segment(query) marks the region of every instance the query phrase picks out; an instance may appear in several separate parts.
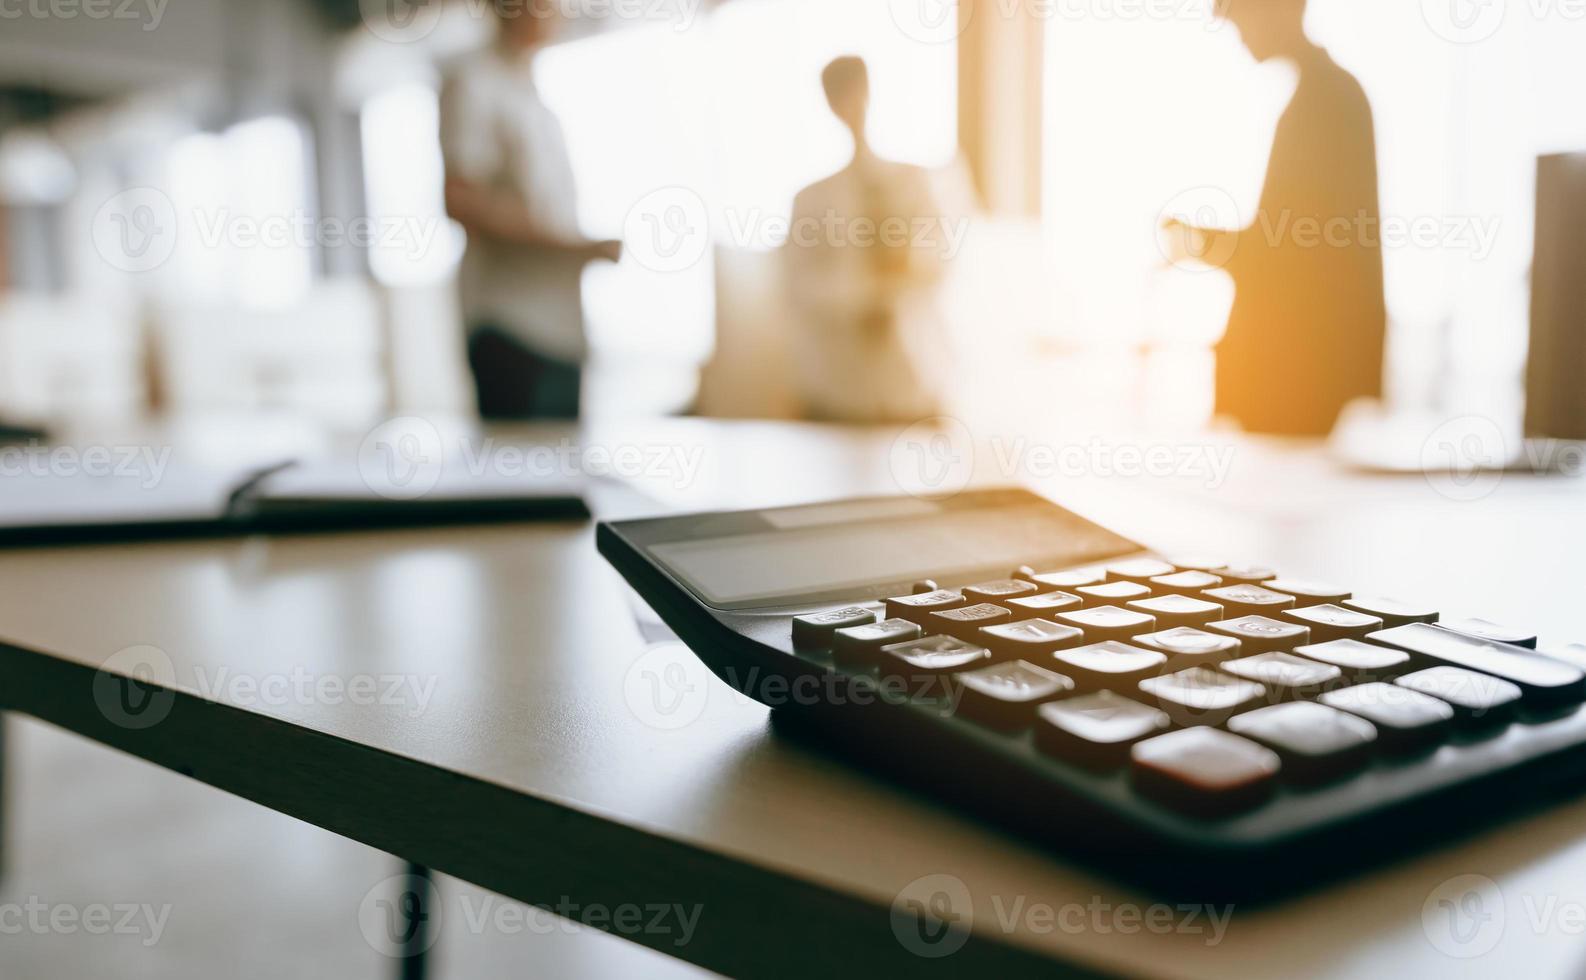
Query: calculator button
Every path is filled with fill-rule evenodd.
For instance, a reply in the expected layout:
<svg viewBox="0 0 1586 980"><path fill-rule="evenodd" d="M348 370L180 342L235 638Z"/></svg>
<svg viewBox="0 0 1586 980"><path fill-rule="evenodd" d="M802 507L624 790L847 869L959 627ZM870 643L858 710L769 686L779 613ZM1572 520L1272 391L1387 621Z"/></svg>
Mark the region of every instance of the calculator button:
<svg viewBox="0 0 1586 980"><path fill-rule="evenodd" d="M1413 624L1372 634L1371 641L1405 651L1433 665L1455 666L1496 676L1519 686L1526 703L1576 703L1586 696L1586 672L1570 664L1540 655L1529 649L1490 642L1425 624Z"/></svg>
<svg viewBox="0 0 1586 980"><path fill-rule="evenodd" d="M1224 606L1230 615L1262 614L1270 615L1282 610L1295 607L1295 597L1256 585L1246 584L1237 584L1205 590L1201 593L1201 598Z"/></svg>
<svg viewBox="0 0 1586 980"><path fill-rule="evenodd" d="M968 603L960 593L945 590L935 590L929 592L885 599L886 615L890 618L902 618L924 624L928 615L933 612L962 607Z"/></svg>
<svg viewBox="0 0 1586 980"><path fill-rule="evenodd" d="M1168 660L1163 654L1115 641L1106 641L1058 651L1048 660L1056 670L1073 679L1080 690L1091 691L1105 688L1133 692L1141 681L1160 674Z"/></svg>
<svg viewBox="0 0 1586 980"><path fill-rule="evenodd" d="M1485 640L1535 649L1538 637L1533 633L1478 618L1467 618L1450 621L1443 621L1438 624L1443 629L1481 640Z"/></svg>
<svg viewBox="0 0 1586 980"><path fill-rule="evenodd" d="M1287 651L1310 642L1309 629L1296 624L1283 622L1258 615L1250 615L1234 619L1215 622L1207 624L1206 630L1231 636L1241 641L1243 652L1251 654L1280 650Z"/></svg>
<svg viewBox="0 0 1586 980"><path fill-rule="evenodd" d="M1387 683L1375 682L1323 693L1320 699L1323 704L1364 718L1376 727L1381 747L1389 752L1408 751L1428 747L1446 738L1454 711L1447 703L1419 692Z"/></svg>
<svg viewBox="0 0 1586 980"><path fill-rule="evenodd" d="M1439 618L1439 613L1426 607L1390 599L1372 597L1368 598L1356 598L1347 599L1340 604L1346 608L1382 619L1386 628L1390 628L1415 623L1436 623Z"/></svg>
<svg viewBox="0 0 1586 980"><path fill-rule="evenodd" d="M1275 777L1282 767L1279 755L1243 737L1208 727L1195 727L1154 737L1136 744L1131 751L1134 783L1140 793L1171 807L1204 816L1220 816L1244 811L1264 801L1272 792Z"/></svg>
<svg viewBox="0 0 1586 980"><path fill-rule="evenodd" d="M1276 576L1276 571L1268 567L1256 565L1226 565L1210 570L1228 583L1237 584L1259 584Z"/></svg>
<svg viewBox="0 0 1586 980"><path fill-rule="evenodd" d="M882 651L881 672L884 679L892 684L907 685L907 690L899 693L914 697L941 697L951 695L953 690L948 678L956 672L985 665L991 661L991 652L984 647L945 636L931 636L886 646Z"/></svg>
<svg viewBox="0 0 1586 980"><path fill-rule="evenodd" d="M1299 607L1330 603L1337 604L1351 598L1352 594L1349 590L1323 582L1297 579L1275 578L1262 583L1268 589L1294 596Z"/></svg>
<svg viewBox="0 0 1586 980"><path fill-rule="evenodd" d="M1002 658L1033 660L1062 649L1080 646L1086 642L1083 632L1076 628L1038 619L1032 619L1009 623L1003 623L981 628L975 641L990 648L995 656Z"/></svg>
<svg viewBox="0 0 1586 980"><path fill-rule="evenodd" d="M1331 686L1339 686L1343 673L1336 667L1282 652L1271 652L1225 662L1221 666L1222 670L1237 677L1265 685L1275 701L1287 701L1312 697Z"/></svg>
<svg viewBox="0 0 1586 980"><path fill-rule="evenodd" d="M1268 693L1261 684L1234 677L1205 668L1196 667L1140 681L1139 687L1143 700L1166 711L1174 722L1182 726L1207 725L1220 725L1239 712L1261 706Z"/></svg>
<svg viewBox="0 0 1586 980"><path fill-rule="evenodd" d="M1082 608L1083 600L1079 597L1068 592L1052 591L1037 595L1020 598L1011 599L1002 604L1005 608L1009 609L1015 619L1034 618L1048 618L1057 613Z"/></svg>
<svg viewBox="0 0 1586 980"><path fill-rule="evenodd" d="M1012 620L1012 614L1004 607L989 603L980 603L973 605L931 613L926 617L931 633L944 633L972 643L976 638L976 631L982 627Z"/></svg>
<svg viewBox="0 0 1586 980"><path fill-rule="evenodd" d="M911 587L911 593L918 595L937 591L939 587L935 580L926 579L914 583Z"/></svg>
<svg viewBox="0 0 1586 980"><path fill-rule="evenodd" d="M877 623L837 629L832 637L832 650L835 661L848 666L872 666L881 659L883 647L920 637L923 629L917 624L906 620L893 618Z"/></svg>
<svg viewBox="0 0 1586 980"><path fill-rule="evenodd" d="M1124 641L1135 635L1151 632L1156 629L1154 618L1149 615L1113 606L1100 606L1058 614L1056 622L1082 629L1090 642L1113 640Z"/></svg>
<svg viewBox="0 0 1586 980"><path fill-rule="evenodd" d="M1411 657L1402 651L1356 640L1344 639L1317 644L1296 646L1293 652L1298 655L1339 668L1345 679L1351 683L1359 683L1390 679L1411 667Z"/></svg>
<svg viewBox="0 0 1586 980"><path fill-rule="evenodd" d="M1013 661L953 675L958 700L956 713L995 728L1013 730L1028 726L1033 720L1037 705L1069 693L1075 688L1074 682L1066 676L1024 661Z"/></svg>
<svg viewBox="0 0 1586 980"><path fill-rule="evenodd" d="M1219 576L1201 571L1190 570L1151 578L1147 584L1157 591L1193 596L1203 590L1221 586L1223 581Z"/></svg>
<svg viewBox="0 0 1586 980"><path fill-rule="evenodd" d="M1496 677L1454 667L1439 666L1406 675L1395 680L1397 685L1446 701L1454 710L1456 723L1466 727L1503 724L1510 720L1522 697L1522 692L1516 685Z"/></svg>
<svg viewBox="0 0 1586 980"><path fill-rule="evenodd" d="M1035 584L1020 580L1007 579L990 582L986 582L964 587L962 591L965 598L969 603L999 603L1015 598L1037 595L1041 591Z"/></svg>
<svg viewBox="0 0 1586 980"><path fill-rule="evenodd" d="M1227 562L1221 559L1202 556L1177 556L1172 558L1171 563L1176 567L1184 571L1191 571L1211 573L1215 574L1217 569L1226 567Z"/></svg>
<svg viewBox="0 0 1586 980"><path fill-rule="evenodd" d="M1103 569L1088 568L1084 569L1039 573L1029 577L1035 585L1071 592L1076 587L1103 583L1106 579L1106 573Z"/></svg>
<svg viewBox="0 0 1586 980"><path fill-rule="evenodd" d="M1086 607L1110 605L1120 605L1130 601L1147 598L1153 594L1150 588L1137 582L1122 580L1098 585L1077 587L1073 593L1080 596Z"/></svg>
<svg viewBox="0 0 1586 980"><path fill-rule="evenodd" d="M1280 756L1283 776L1293 783L1312 784L1334 779L1359 769L1367 762L1377 738L1376 729L1368 720L1307 700L1260 708L1230 719L1228 727L1230 731L1258 742L1275 751Z"/></svg>
<svg viewBox="0 0 1586 980"><path fill-rule="evenodd" d="M798 647L828 647L836 629L873 624L877 619L876 613L863 607L855 606L795 617L792 622L792 637Z"/></svg>
<svg viewBox="0 0 1586 980"><path fill-rule="evenodd" d="M1228 636L1210 633L1190 627L1177 627L1157 632L1133 637L1131 643L1163 654L1168 657L1168 667L1173 670L1196 666L1207 666L1239 656L1241 641Z"/></svg>
<svg viewBox="0 0 1586 980"><path fill-rule="evenodd" d="M1183 595L1171 594L1127 602L1125 608L1151 616L1155 619L1159 628L1186 627L1196 627L1226 617L1224 607L1214 603Z"/></svg>
<svg viewBox="0 0 1586 980"><path fill-rule="evenodd" d="M1334 604L1321 604L1283 611L1281 618L1310 628L1313 642L1324 642L1340 639L1364 639L1368 634L1384 628L1383 621L1378 617L1358 612Z"/></svg>
<svg viewBox="0 0 1586 980"><path fill-rule="evenodd" d="M1155 559L1141 558L1114 563L1107 566L1106 573L1108 581L1128 581L1145 582L1154 577L1173 573L1178 570L1165 562Z"/></svg>
<svg viewBox="0 0 1586 980"><path fill-rule="evenodd" d="M1093 693L1064 699L1041 705L1037 712L1035 742L1043 752L1092 769L1114 768L1127 763L1131 746L1141 740L1167 731L1172 723L1165 713L1124 697L1110 690L1103 690Z"/></svg>

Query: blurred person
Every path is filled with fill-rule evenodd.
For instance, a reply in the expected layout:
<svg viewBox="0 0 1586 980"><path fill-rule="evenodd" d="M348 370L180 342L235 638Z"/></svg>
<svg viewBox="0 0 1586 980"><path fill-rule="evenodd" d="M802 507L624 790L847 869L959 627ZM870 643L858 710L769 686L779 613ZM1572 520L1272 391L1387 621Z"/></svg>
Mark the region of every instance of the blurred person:
<svg viewBox="0 0 1586 980"><path fill-rule="evenodd" d="M947 333L939 296L948 255L946 217L938 203L930 171L882 159L872 150L866 132L870 95L868 67L859 57L843 56L829 63L821 77L830 109L853 136L854 154L843 170L801 191L795 198L790 235L784 251L789 301L797 321L793 368L807 414L823 420L863 423L912 421L941 413L945 385Z"/></svg>
<svg viewBox="0 0 1586 980"><path fill-rule="evenodd" d="M1257 61L1284 57L1298 68L1298 86L1278 125L1256 221L1235 232L1170 224L1179 251L1217 258L1234 280L1237 295L1217 355L1216 412L1236 419L1250 432L1323 436L1330 431L1344 406L1354 399L1381 397L1386 327L1381 229L1373 114L1366 96L1356 79L1304 34L1305 0L1219 0L1219 15L1238 27L1243 43Z"/></svg>
<svg viewBox="0 0 1586 980"><path fill-rule="evenodd" d="M578 230L576 184L560 122L539 96L532 78L534 60L553 38L558 26L550 7L527 0L495 0L494 11L499 28L495 43L447 71L441 99L441 141L446 173L445 208L467 231L467 247L459 274L461 299L480 414L487 419L574 418L578 415L585 344L580 286L584 265L597 259L618 260L620 242L587 240Z"/></svg>

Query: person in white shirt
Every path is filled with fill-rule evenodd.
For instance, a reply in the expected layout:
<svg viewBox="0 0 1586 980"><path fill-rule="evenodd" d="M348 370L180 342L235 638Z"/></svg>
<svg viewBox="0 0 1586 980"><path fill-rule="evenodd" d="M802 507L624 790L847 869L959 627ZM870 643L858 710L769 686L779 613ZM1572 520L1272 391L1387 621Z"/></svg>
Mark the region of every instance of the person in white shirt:
<svg viewBox="0 0 1586 980"><path fill-rule="evenodd" d="M914 421L940 413L947 375L947 333L940 307L940 286L945 273L944 215L933 186L934 176L925 169L882 159L873 152L866 134L870 92L867 64L857 57L838 57L821 76L831 109L852 135L855 155L845 169L801 191L795 198L791 231L784 252L788 297L798 325L794 340L796 381L808 415L815 419L859 423Z"/></svg>
<svg viewBox="0 0 1586 980"><path fill-rule="evenodd" d="M578 229L575 182L561 125L537 93L532 76L534 57L551 41L556 25L542 5L497 0L495 7L499 29L497 43L447 72L440 101L440 137L446 173L446 211L466 229L468 241L459 275L461 299L480 414L487 419L574 418L578 413L585 345L580 283L584 266L597 259L618 260L621 243L586 239Z"/></svg>

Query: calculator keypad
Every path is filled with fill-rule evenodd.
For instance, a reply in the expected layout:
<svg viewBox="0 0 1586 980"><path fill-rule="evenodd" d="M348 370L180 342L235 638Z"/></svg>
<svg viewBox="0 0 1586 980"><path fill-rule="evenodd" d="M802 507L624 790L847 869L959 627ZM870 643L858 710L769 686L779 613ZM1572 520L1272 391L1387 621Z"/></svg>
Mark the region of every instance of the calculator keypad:
<svg viewBox="0 0 1586 980"><path fill-rule="evenodd" d="M830 650L838 666L864 670L879 666L882 680L907 683L910 698L925 698L971 724L1024 739L1056 761L1102 772L1126 766L1138 792L1182 812L1208 816L1229 815L1262 804L1278 781L1304 786L1345 779L1379 755L1430 751L1458 729L1460 746L1488 739L1517 720L1521 707L1561 708L1586 700L1586 645L1535 648L1536 635L1478 619L1444 621L1431 608L1389 599L1356 598L1339 586L1282 577L1264 567L1135 559L1096 568L1040 573L1024 566L1006 578L947 590L922 581L911 595L888 598L880 622L873 604L830 609L792 618L793 645L800 650Z"/></svg>

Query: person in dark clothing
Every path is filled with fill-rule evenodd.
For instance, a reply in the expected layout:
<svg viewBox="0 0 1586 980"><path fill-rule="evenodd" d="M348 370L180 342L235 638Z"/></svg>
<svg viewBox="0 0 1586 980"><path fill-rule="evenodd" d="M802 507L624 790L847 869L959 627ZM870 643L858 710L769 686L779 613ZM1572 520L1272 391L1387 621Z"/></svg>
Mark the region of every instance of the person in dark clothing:
<svg viewBox="0 0 1586 980"><path fill-rule="evenodd" d="M1360 84L1304 34L1305 0L1226 0L1220 14L1239 28L1243 43L1258 61L1284 57L1297 65L1298 87L1278 126L1256 221L1237 231L1177 227L1191 236L1196 254L1216 257L1236 283L1236 297L1217 357L1216 402L1218 414L1233 417L1251 432L1298 435L1326 435L1351 399L1381 396L1386 329L1380 207L1372 109Z"/></svg>

